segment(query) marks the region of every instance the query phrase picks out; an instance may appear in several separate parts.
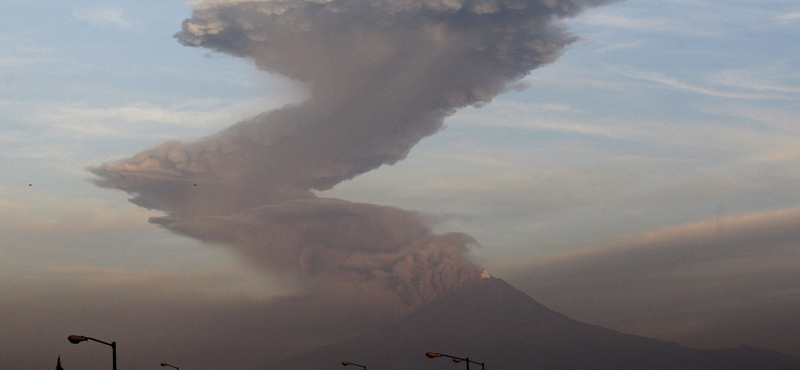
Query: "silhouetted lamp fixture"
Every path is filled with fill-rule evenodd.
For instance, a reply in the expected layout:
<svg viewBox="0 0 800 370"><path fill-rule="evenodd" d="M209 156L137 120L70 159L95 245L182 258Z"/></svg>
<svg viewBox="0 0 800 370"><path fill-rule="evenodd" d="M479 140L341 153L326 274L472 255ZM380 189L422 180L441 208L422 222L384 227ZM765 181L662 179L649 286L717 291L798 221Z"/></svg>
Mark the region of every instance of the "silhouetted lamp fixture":
<svg viewBox="0 0 800 370"><path fill-rule="evenodd" d="M431 352L426 352L426 355L428 358L445 357L451 358L455 363L465 362L467 367L465 367L469 370L469 364L472 363L481 365L482 370L484 369L484 363L480 363L475 361L469 360L469 358L468 357L464 358L457 357L439 353Z"/></svg>
<svg viewBox="0 0 800 370"><path fill-rule="evenodd" d="M104 344L112 347L112 352L113 370L117 370L116 359L116 342L109 343L104 341L89 337L76 335L71 335L67 337L69 341L74 344L78 344L81 342L90 340Z"/></svg>
<svg viewBox="0 0 800 370"><path fill-rule="evenodd" d="M364 365L360 365L355 363L349 362L342 362L343 367L344 366L348 366L352 365L353 366L357 366L363 368L365 370L366 370L366 366Z"/></svg>
<svg viewBox="0 0 800 370"><path fill-rule="evenodd" d="M166 366L171 367L177 370L179 370L179 368L175 366L171 365L167 363L162 363L164 362L160 363L160 366L164 367Z"/></svg>

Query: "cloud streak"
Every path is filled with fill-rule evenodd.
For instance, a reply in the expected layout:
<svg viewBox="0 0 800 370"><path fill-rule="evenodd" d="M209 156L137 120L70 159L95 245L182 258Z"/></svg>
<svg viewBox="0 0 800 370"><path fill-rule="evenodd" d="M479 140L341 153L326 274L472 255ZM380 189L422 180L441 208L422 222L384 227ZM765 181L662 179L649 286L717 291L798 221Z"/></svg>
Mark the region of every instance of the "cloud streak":
<svg viewBox="0 0 800 370"><path fill-rule="evenodd" d="M732 85L728 82L719 80L714 82L720 83L727 87L735 87L747 90L753 90L757 93L743 92L723 91L695 85L667 76L663 73L640 71L626 70L613 67L607 67L611 70L623 76L641 80L663 84L675 89L691 91L698 94L722 98L738 99L761 100L775 99L778 100L798 100L795 88L758 85ZM760 91L774 92L772 94L766 93Z"/></svg>
<svg viewBox="0 0 800 370"><path fill-rule="evenodd" d="M73 12L73 16L82 21L95 26L104 26L111 25L123 28L130 28L130 23L125 18L120 10L114 9L87 9Z"/></svg>

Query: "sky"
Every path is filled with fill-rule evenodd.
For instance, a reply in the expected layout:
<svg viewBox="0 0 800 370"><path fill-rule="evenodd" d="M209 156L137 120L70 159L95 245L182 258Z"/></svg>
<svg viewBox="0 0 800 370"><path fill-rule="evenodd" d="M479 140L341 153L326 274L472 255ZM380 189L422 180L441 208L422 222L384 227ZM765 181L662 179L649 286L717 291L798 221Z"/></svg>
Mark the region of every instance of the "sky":
<svg viewBox="0 0 800 370"><path fill-rule="evenodd" d="M59 354L65 369L105 369L109 349L98 343L69 344L71 333L118 342L119 369L156 369L162 361L188 369L246 369L383 325L487 270L551 308L585 322L702 349L747 344L800 356L800 107L800 6L791 1L659 1L588 2L548 1L553 23L533 13L496 21L490 8L473 7L466 18L446 19L447 29L425 23L451 13L454 2L423 2L429 18L402 18L417 1L397 2L385 13L344 2L338 15L318 19L308 2L56 1L1 1L0 6L0 325L0 368L32 369L53 366ZM526 42L494 47L504 31L516 34ZM266 6L263 18L249 7ZM258 23L271 17L289 22Z"/></svg>

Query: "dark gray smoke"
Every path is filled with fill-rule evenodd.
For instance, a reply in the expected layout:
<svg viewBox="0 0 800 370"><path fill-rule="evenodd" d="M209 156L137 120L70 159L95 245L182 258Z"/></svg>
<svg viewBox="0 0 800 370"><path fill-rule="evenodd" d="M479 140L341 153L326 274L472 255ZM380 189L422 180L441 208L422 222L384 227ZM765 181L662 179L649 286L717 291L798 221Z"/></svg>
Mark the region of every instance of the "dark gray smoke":
<svg viewBox="0 0 800 370"><path fill-rule="evenodd" d="M117 163L91 168L99 186L123 190L135 196L130 201L145 208L163 210L169 215L150 220L178 233L227 245L269 270L318 286L340 283L377 285L410 306L418 306L455 287L480 278L480 270L465 257L474 239L462 234L435 235L420 215L395 208L318 198L311 190L324 190L373 169L402 160L417 142L441 129L445 118L462 107L487 103L533 69L554 61L575 38L552 21L574 15L584 7L609 2L605 0L362 0L278 1L210 0L196 4L192 18L183 22L183 30L174 36L184 45L200 47L252 59L260 69L307 83L311 95L305 102L261 114L196 143L168 142Z"/></svg>

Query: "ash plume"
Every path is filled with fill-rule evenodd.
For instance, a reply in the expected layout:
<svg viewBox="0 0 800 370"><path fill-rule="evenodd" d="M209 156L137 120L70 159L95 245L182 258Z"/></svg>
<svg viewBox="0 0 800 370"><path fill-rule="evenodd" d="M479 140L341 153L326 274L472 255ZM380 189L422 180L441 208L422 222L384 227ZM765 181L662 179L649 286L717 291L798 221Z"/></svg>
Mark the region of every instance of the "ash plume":
<svg viewBox="0 0 800 370"><path fill-rule="evenodd" d="M376 168L401 161L418 141L441 130L445 118L464 106L486 104L532 70L555 60L575 38L552 21L577 14L583 8L609 2L605 0L324 0L209 0L196 3L192 18L183 21L182 31L174 35L180 43L252 59L259 68L306 83L311 94L303 103L260 114L201 141L189 143L171 141L122 161L91 168L98 186L123 190L133 195L132 202L143 207L165 211L167 216L150 219L167 229L206 241L224 244L271 272L298 279L315 288L348 285L369 285L413 308L423 304L444 292L480 278L481 272L466 256L475 239L463 234L436 235L419 214L394 208L317 197L311 190L324 190Z"/></svg>

